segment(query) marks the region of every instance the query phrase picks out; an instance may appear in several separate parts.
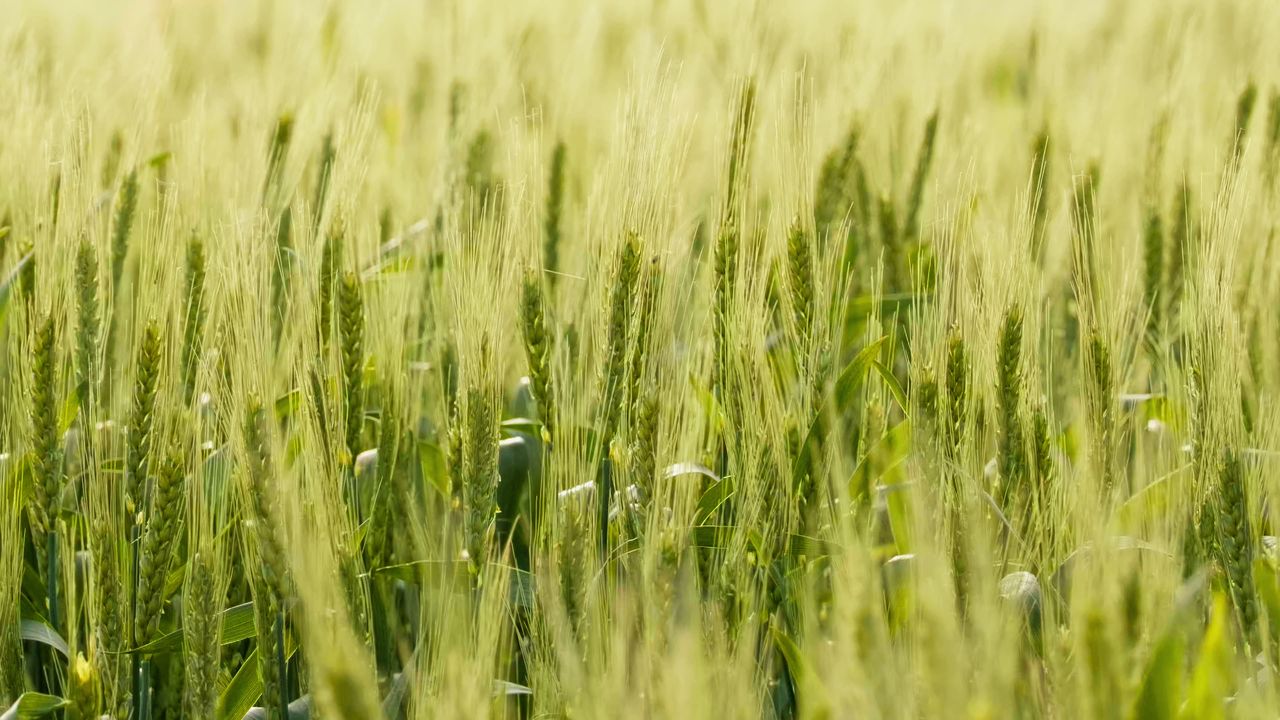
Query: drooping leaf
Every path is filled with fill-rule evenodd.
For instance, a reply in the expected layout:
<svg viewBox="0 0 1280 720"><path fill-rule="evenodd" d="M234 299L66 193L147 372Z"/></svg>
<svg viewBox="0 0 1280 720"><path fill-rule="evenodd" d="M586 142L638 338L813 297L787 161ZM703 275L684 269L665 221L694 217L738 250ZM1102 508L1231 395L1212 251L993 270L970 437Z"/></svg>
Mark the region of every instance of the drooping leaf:
<svg viewBox="0 0 1280 720"><path fill-rule="evenodd" d="M222 645L230 645L251 638L255 636L253 602L246 602L223 611L222 616ZM177 629L138 648L138 652L149 654L182 650L182 629L179 625Z"/></svg>
<svg viewBox="0 0 1280 720"><path fill-rule="evenodd" d="M910 413L906 394L900 383L891 370L877 359L872 362L871 367L877 372L894 398L904 417L910 419Z"/></svg>
<svg viewBox="0 0 1280 720"><path fill-rule="evenodd" d="M240 668L220 696L217 705L216 720L241 720L248 714L262 694L263 689L257 657L256 647L245 658ZM285 659L291 658L297 649L290 638L285 645Z"/></svg>
<svg viewBox="0 0 1280 720"><path fill-rule="evenodd" d="M533 695L532 689L522 685L508 681L497 679L494 683L493 693L494 697L507 696Z"/></svg>
<svg viewBox="0 0 1280 720"><path fill-rule="evenodd" d="M1226 717L1225 699L1232 693L1232 653L1227 636L1230 620L1229 604L1225 595L1215 594L1211 618L1200 646L1199 658L1193 672L1188 699L1179 716L1188 720L1218 720Z"/></svg>
<svg viewBox="0 0 1280 720"><path fill-rule="evenodd" d="M1185 637L1179 627L1171 626L1165 632L1148 661L1138 695L1129 716L1133 720L1171 720L1177 716L1178 709L1182 702L1183 680L1183 668L1186 649Z"/></svg>
<svg viewBox="0 0 1280 720"><path fill-rule="evenodd" d="M69 657L69 649L67 643L58 632L43 621L24 617L20 622L20 636L23 640L43 644L55 649L65 657Z"/></svg>
<svg viewBox="0 0 1280 720"><path fill-rule="evenodd" d="M274 403L274 411L277 419L282 420L286 419L294 415L302 405L305 396L301 388L293 388L276 399Z"/></svg>
<svg viewBox="0 0 1280 720"><path fill-rule="evenodd" d="M308 720L311 716L311 701L309 693L289 703L287 710L287 720ZM244 715L243 720L268 720L269 716L265 707L255 706Z"/></svg>
<svg viewBox="0 0 1280 720"><path fill-rule="evenodd" d="M26 265L30 262L33 256L33 251L28 251L17 263L6 278L0 284L0 330L4 329L13 289Z"/></svg>
<svg viewBox="0 0 1280 720"><path fill-rule="evenodd" d="M697 506L695 516L695 522L701 526L713 517L726 502L734 495L735 487L732 477L727 477L712 484L700 496Z"/></svg>
<svg viewBox="0 0 1280 720"><path fill-rule="evenodd" d="M842 412L849 408L854 394L863 384L869 370L878 359L881 348L888 338L887 334L872 342L859 351L838 376L832 391L833 408L838 412Z"/></svg>
<svg viewBox="0 0 1280 720"><path fill-rule="evenodd" d="M1131 531L1138 531L1143 523L1166 517L1172 503L1185 497L1186 487L1191 480L1190 465L1185 465L1153 481L1127 499L1117 511L1117 517L1122 527Z"/></svg>
<svg viewBox="0 0 1280 720"><path fill-rule="evenodd" d="M663 472L663 477L667 479L675 479L690 475L700 475L714 482L719 482L722 478L711 469L703 465L692 462L682 462L669 465Z"/></svg>
<svg viewBox="0 0 1280 720"><path fill-rule="evenodd" d="M437 491L442 498L449 498L449 479L443 451L435 444L421 439L417 443L418 455L422 476L430 487Z"/></svg>
<svg viewBox="0 0 1280 720"><path fill-rule="evenodd" d="M262 694L262 682L259 671L257 656L258 652L256 648L247 655L238 670L219 698L217 705L217 720L241 720L251 709Z"/></svg>
<svg viewBox="0 0 1280 720"><path fill-rule="evenodd" d="M1254 559L1254 581L1269 627L1271 637L1280 636L1280 577L1272 563L1265 557L1259 557Z"/></svg>
<svg viewBox="0 0 1280 720"><path fill-rule="evenodd" d="M70 704L66 699L50 695L32 692L23 693L0 717L0 720L22 720L45 717Z"/></svg>
<svg viewBox="0 0 1280 720"><path fill-rule="evenodd" d="M776 624L771 624L770 628L771 636L775 645L785 661L806 717L827 717L830 711L825 708L826 693L821 678L811 668L804 654L796 642Z"/></svg>

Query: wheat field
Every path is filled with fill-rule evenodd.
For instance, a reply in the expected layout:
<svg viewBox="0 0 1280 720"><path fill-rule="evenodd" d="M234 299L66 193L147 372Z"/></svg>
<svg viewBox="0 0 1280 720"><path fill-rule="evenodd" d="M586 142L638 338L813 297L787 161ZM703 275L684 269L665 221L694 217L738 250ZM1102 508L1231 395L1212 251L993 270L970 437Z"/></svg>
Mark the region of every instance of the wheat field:
<svg viewBox="0 0 1280 720"><path fill-rule="evenodd" d="M1280 405L1280 6L1261 0L901 0L379 0L0 0L0 577L0 719L745 718L1272 718L1280 716Z"/></svg>

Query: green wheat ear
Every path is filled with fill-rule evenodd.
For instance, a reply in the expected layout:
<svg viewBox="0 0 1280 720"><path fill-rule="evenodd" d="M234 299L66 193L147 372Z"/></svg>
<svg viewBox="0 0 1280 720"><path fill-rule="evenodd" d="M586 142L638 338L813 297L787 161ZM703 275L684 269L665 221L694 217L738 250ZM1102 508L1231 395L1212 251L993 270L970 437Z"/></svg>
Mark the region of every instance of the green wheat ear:
<svg viewBox="0 0 1280 720"><path fill-rule="evenodd" d="M32 485L33 499L30 510L33 543L36 547L41 573L46 570L46 534L54 530L63 486L60 435L57 424L57 380L56 325L53 317L45 317L36 330L32 349L31 436L32 457L35 480Z"/></svg>
<svg viewBox="0 0 1280 720"><path fill-rule="evenodd" d="M1001 486L1002 508L1009 514L1010 505L1015 499L1012 494L1020 489L1025 476L1026 463L1022 424L1022 391L1023 387L1022 354L1023 318L1021 308L1014 304L1007 310L1002 322L997 351L997 398L999 417L998 467Z"/></svg>
<svg viewBox="0 0 1280 720"><path fill-rule="evenodd" d="M489 339L487 335L482 338L479 361L469 374L465 395L465 407L462 419L460 456L463 481L462 494L465 507L464 544L473 580L478 583L481 569L488 559L496 510L496 493L498 481L498 421L495 411L498 404L493 388Z"/></svg>
<svg viewBox="0 0 1280 720"><path fill-rule="evenodd" d="M332 319L333 297L338 279L338 269L341 259L345 233L345 222L339 217L333 224L324 240L318 276L318 322L321 344L327 347L332 331Z"/></svg>
<svg viewBox="0 0 1280 720"><path fill-rule="evenodd" d="M124 148L124 135L118 128L112 134L107 153L104 159L102 167L101 186L109 189L116 181Z"/></svg>
<svg viewBox="0 0 1280 720"><path fill-rule="evenodd" d="M546 313L546 301L540 275L535 269L528 269L525 274L522 285L521 316L521 328L526 357L529 368L531 388L537 405L539 418L547 438L554 437L555 401L551 372L554 333L549 331Z"/></svg>
<svg viewBox="0 0 1280 720"><path fill-rule="evenodd" d="M392 519L401 516L399 505L409 501L409 492L398 476L400 468L401 421L398 408L400 402L388 387L384 387L382 406L379 419L379 433L377 449L377 481L373 512L367 541L370 558L374 567L390 564L395 545L392 530Z"/></svg>
<svg viewBox="0 0 1280 720"><path fill-rule="evenodd" d="M934 155L939 113L935 110L927 119L908 196L907 211L904 219L902 235L906 242L913 242L918 239L920 209L922 205L925 186Z"/></svg>
<svg viewBox="0 0 1280 720"><path fill-rule="evenodd" d="M1055 539L1059 532L1051 519L1055 517L1050 506L1054 476L1053 435L1045 405L1042 400L1036 407L1032 418L1030 444L1032 455L1032 467L1035 478L1031 488L1033 495L1030 511L1036 523L1035 527L1040 536L1039 545L1051 554L1055 549Z"/></svg>
<svg viewBox="0 0 1280 720"><path fill-rule="evenodd" d="M543 262L546 269L553 272L559 270L559 251L562 240L562 217L564 201L567 153L567 148L563 140L557 142L552 154L544 216ZM556 275L552 274L553 282Z"/></svg>
<svg viewBox="0 0 1280 720"><path fill-rule="evenodd" d="M1246 634L1251 634L1257 622L1257 609L1253 573L1253 560L1255 553L1253 534L1250 523L1245 471L1238 451L1228 449L1221 461L1217 522L1221 562L1226 571L1232 598Z"/></svg>
<svg viewBox="0 0 1280 720"><path fill-rule="evenodd" d="M1103 489L1109 492L1114 484L1113 455L1116 435L1114 405L1117 396L1114 385L1113 367L1110 345L1096 328L1090 332L1085 352L1086 372L1089 384L1085 397L1089 408L1093 435L1095 461Z"/></svg>
<svg viewBox="0 0 1280 720"><path fill-rule="evenodd" d="M135 635L138 641L145 644L156 637L165 600L164 587L174 553L174 544L184 511L185 469L182 457L175 452L164 460L156 478L152 505L142 539L139 563L137 614L135 618Z"/></svg>
<svg viewBox="0 0 1280 720"><path fill-rule="evenodd" d="M1163 224L1159 209L1155 207L1148 207L1143 231L1144 289L1144 300L1149 312L1148 329L1158 330L1162 321L1161 304L1165 299L1164 286L1166 258Z"/></svg>
<svg viewBox="0 0 1280 720"><path fill-rule="evenodd" d="M1257 100L1257 87L1253 82L1249 82L1237 98L1234 130L1230 144L1231 160L1231 166L1233 170L1238 167L1244 147L1244 140L1247 133Z"/></svg>
<svg viewBox="0 0 1280 720"><path fill-rule="evenodd" d="M1033 256L1042 261L1049 208L1049 186L1051 150L1051 139L1047 128L1041 131L1034 140L1032 148L1032 167L1031 171L1032 189L1031 201L1033 210L1031 214L1032 220L1032 238Z"/></svg>
<svg viewBox="0 0 1280 720"><path fill-rule="evenodd" d="M968 395L970 371L968 355L963 335L958 327L954 327L948 332L946 354L945 380L944 384L946 408L944 431L944 446L953 462L958 455L967 430L968 418Z"/></svg>
<svg viewBox="0 0 1280 720"><path fill-rule="evenodd" d="M329 132L325 135L320 152L319 158L318 169L312 203L312 233L318 233L328 199L333 170L336 160L336 150L333 133Z"/></svg>
<svg viewBox="0 0 1280 720"><path fill-rule="evenodd" d="M150 321L146 326L139 349L135 370L135 379L128 433L126 460L126 510L135 523L141 523L146 507L145 492L153 435L155 404L161 360L161 341L159 327L155 321Z"/></svg>
<svg viewBox="0 0 1280 720"><path fill-rule="evenodd" d="M729 352L731 321L731 314L737 270L738 240L738 231L736 227L728 226L722 227L717 236L714 255L713 360L713 381L716 391L722 396L726 393L727 367Z"/></svg>
<svg viewBox="0 0 1280 720"><path fill-rule="evenodd" d="M215 711L218 698L217 683L220 661L222 599L219 592L220 583L211 545L206 545L194 552L188 565L185 587L182 596L185 676L183 706L185 717L210 717Z"/></svg>
<svg viewBox="0 0 1280 720"><path fill-rule="evenodd" d="M118 193L111 247L112 291L117 297L121 291L121 281L129 248L129 241L137 207L139 186L136 170L131 170L126 176Z"/></svg>
<svg viewBox="0 0 1280 720"><path fill-rule="evenodd" d="M279 344L289 310L290 296L293 272L293 206L287 206L280 214L276 222L271 280L271 304L272 336L274 343Z"/></svg>
<svg viewBox="0 0 1280 720"><path fill-rule="evenodd" d="M132 169L124 178L117 193L115 215L112 230L110 252L111 282L109 299L113 307L120 308L124 306L126 299L122 282L127 259L129 255L130 238L135 220L139 189L137 171ZM102 368L102 395L105 399L103 404L109 404L112 386L110 374L116 368L117 334L121 312L110 312L106 330L104 362Z"/></svg>
<svg viewBox="0 0 1280 720"><path fill-rule="evenodd" d="M647 507L653 498L653 480L657 468L656 455L656 439L659 407L657 390L652 383L647 383L639 393L636 407L632 412L632 422L630 454L632 478L640 493L641 502Z"/></svg>
<svg viewBox="0 0 1280 720"><path fill-rule="evenodd" d="M810 237L805 231L797 217L793 222L788 233L787 254L788 287L792 306L793 320L797 342L798 354L802 359L807 355L813 331L814 301L815 292L813 263Z"/></svg>
<svg viewBox="0 0 1280 720"><path fill-rule="evenodd" d="M625 375L626 389L621 410L631 416L639 411L641 389L649 378L649 362L659 294L663 280L662 269L659 260L656 256L647 261L643 277L637 279L633 295L634 308L629 328L630 346L628 365Z"/></svg>
<svg viewBox="0 0 1280 720"><path fill-rule="evenodd" d="M842 142L831 149L826 156L820 169L814 200L814 221L819 241L826 244L833 228L844 219L843 215L853 208L857 194L855 172L860 134L859 128L855 123L847 132Z"/></svg>
<svg viewBox="0 0 1280 720"><path fill-rule="evenodd" d="M605 360L599 376L600 400L602 407L600 431L602 442L606 446L611 440L617 425L622 397L618 394L625 376L628 333L639 275L642 241L634 232L629 234L619 249L614 265L613 278L609 291L606 308L606 327Z"/></svg>
<svg viewBox="0 0 1280 720"><path fill-rule="evenodd" d="M1273 185L1277 174L1278 163L1280 163L1280 90L1273 89L1269 95L1265 130L1266 134L1266 152L1264 168L1265 179L1269 188Z"/></svg>
<svg viewBox="0 0 1280 720"><path fill-rule="evenodd" d="M196 387L196 373L202 350L206 310L204 301L205 291L206 263L204 244L198 235L193 234L188 241L186 263L186 310L184 318L183 344L181 361L182 383L185 399L188 404L192 402Z"/></svg>
<svg viewBox="0 0 1280 720"><path fill-rule="evenodd" d="M726 179L726 189L721 220L721 227L736 225L738 204L741 194L747 183L746 178L755 113L756 87L754 79L749 78L741 84L732 132Z"/></svg>
<svg viewBox="0 0 1280 720"><path fill-rule="evenodd" d="M473 137L467 149L464 172L464 179L469 193L469 200L484 213L497 215L502 200L501 193L502 186L494 168L494 157L496 153L496 141L487 129L480 129Z"/></svg>
<svg viewBox="0 0 1280 720"><path fill-rule="evenodd" d="M286 113L279 117L274 128L268 150L268 163L262 187L262 201L264 205L268 202L269 197L279 189L280 177L292 137L294 121L292 114Z"/></svg>
<svg viewBox="0 0 1280 720"><path fill-rule="evenodd" d="M282 538L284 529L281 522L270 436L271 431L267 415L260 400L255 396L248 400L244 430L247 487L249 498L249 516L253 523L253 535L256 540L258 556L262 565L262 580L273 598L279 600L287 597L288 574Z"/></svg>
<svg viewBox="0 0 1280 720"><path fill-rule="evenodd" d="M345 445L347 453L346 463L351 463L359 452L360 440L364 411L364 310L363 295L359 276L354 272L348 272L343 276L339 289L338 304L346 424Z"/></svg>
<svg viewBox="0 0 1280 720"><path fill-rule="evenodd" d="M84 237L78 246L76 260L77 319L76 354L77 394L82 412L85 417L85 427L88 427L88 409L90 393L97 384L97 357L100 332L98 260L95 245Z"/></svg>
<svg viewBox="0 0 1280 720"><path fill-rule="evenodd" d="M35 302L37 287L37 258L34 245L30 239L23 242L20 254L26 259L21 268L17 278L20 293L23 298L28 314L35 314Z"/></svg>
<svg viewBox="0 0 1280 720"><path fill-rule="evenodd" d="M1169 256L1165 286L1168 290L1168 297L1166 303L1166 316L1172 321L1176 322L1180 315L1188 269L1188 258L1193 256L1193 244L1195 240L1192 193L1188 182L1184 179L1175 193L1173 200L1171 212L1173 220L1168 243L1169 247Z"/></svg>

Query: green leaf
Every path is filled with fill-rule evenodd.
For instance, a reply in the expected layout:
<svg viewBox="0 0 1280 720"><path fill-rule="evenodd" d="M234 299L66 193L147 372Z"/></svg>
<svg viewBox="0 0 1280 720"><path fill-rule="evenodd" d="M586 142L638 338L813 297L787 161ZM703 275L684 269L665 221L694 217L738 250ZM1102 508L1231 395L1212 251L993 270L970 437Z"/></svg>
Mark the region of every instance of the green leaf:
<svg viewBox="0 0 1280 720"><path fill-rule="evenodd" d="M771 637L786 663L796 687L798 696L805 701L805 717L826 717L830 712L818 705L821 698L825 697L826 693L820 677L813 672L799 646L788 634L775 624L771 623L770 628Z"/></svg>
<svg viewBox="0 0 1280 720"><path fill-rule="evenodd" d="M222 645L230 645L254 637L255 633L253 603L247 602L222 611ZM137 652L149 654L182 650L182 627L179 628L138 648Z"/></svg>
<svg viewBox="0 0 1280 720"><path fill-rule="evenodd" d="M80 407L79 398L73 393L69 393L65 399L58 414L58 426L60 434L64 435L68 431L79 415Z"/></svg>
<svg viewBox="0 0 1280 720"><path fill-rule="evenodd" d="M1270 627L1270 635L1274 638L1280 634L1280 580L1272 563L1265 557L1257 557L1254 561L1254 581Z"/></svg>
<svg viewBox="0 0 1280 720"><path fill-rule="evenodd" d="M262 694L262 683L259 671L258 652L256 647L246 657L234 677L220 696L217 705L217 720L241 720Z"/></svg>
<svg viewBox="0 0 1280 720"><path fill-rule="evenodd" d="M35 642L46 645L58 651L65 657L69 657L69 649L67 643L57 631L41 620L22 618L20 622L20 637L25 641Z"/></svg>
<svg viewBox="0 0 1280 720"><path fill-rule="evenodd" d="M20 617L26 619L30 619L42 622L47 622L47 616L44 608L36 606L25 593L20 596ZM41 597L42 602L45 598Z"/></svg>
<svg viewBox="0 0 1280 720"><path fill-rule="evenodd" d="M917 579L917 563L913 554L899 554L888 559L881 568L882 580L890 627L897 630L902 628L914 611Z"/></svg>
<svg viewBox="0 0 1280 720"><path fill-rule="evenodd" d="M528 434L534 436L539 436L541 432L541 424L538 420L522 417L514 417L501 421L500 426L503 432L516 432Z"/></svg>
<svg viewBox="0 0 1280 720"><path fill-rule="evenodd" d="M71 704L68 700L55 696L32 692L23 693L0 717L0 720L24 720L28 718L38 718L46 716Z"/></svg>
<svg viewBox="0 0 1280 720"><path fill-rule="evenodd" d="M493 694L495 697L506 696L533 695L533 690L523 685L500 679L495 679L494 682Z"/></svg>
<svg viewBox="0 0 1280 720"><path fill-rule="evenodd" d="M864 347L841 372L836 381L833 390L834 409L838 412L842 412L850 406L853 394L861 387L873 363L877 362L881 348L888 338L887 334Z"/></svg>
<svg viewBox="0 0 1280 720"><path fill-rule="evenodd" d="M256 701L261 697L263 690L256 647L245 659L234 677L224 690L217 703L217 720L241 720L253 707ZM285 655L286 660L292 657L297 648L290 637L286 642Z"/></svg>
<svg viewBox="0 0 1280 720"><path fill-rule="evenodd" d="M708 521L735 493L735 485L732 477L727 477L712 484L700 495L695 514L695 523L701 525Z"/></svg>
<svg viewBox="0 0 1280 720"><path fill-rule="evenodd" d="M883 471L871 481L874 486L884 485L895 486L904 484L898 470L910 451L912 427L909 420L903 420L878 438L872 448L861 457L846 483L846 487L851 497L856 499L863 494L862 489L856 485L865 473L867 463L874 457L879 457L885 461ZM878 482L887 479L884 483Z"/></svg>
<svg viewBox="0 0 1280 720"><path fill-rule="evenodd" d="M709 468L703 465L692 462L673 463L663 470L663 477L666 479L675 479L691 475L700 475L714 482L718 482L722 479L719 475Z"/></svg>
<svg viewBox="0 0 1280 720"><path fill-rule="evenodd" d="M171 597L180 591L185 578L187 563L184 562L179 566L171 571L166 577L164 589L164 597Z"/></svg>
<svg viewBox="0 0 1280 720"><path fill-rule="evenodd" d="M4 327L6 319L13 288L26 264L31 261L33 255L33 251L28 251L18 262L0 285L0 331Z"/></svg>
<svg viewBox="0 0 1280 720"><path fill-rule="evenodd" d="M799 489L806 474L810 467L810 460L813 446L816 440L816 435L822 423L822 412L814 414L804 439L799 448L791 468L792 485L793 489Z"/></svg>
<svg viewBox="0 0 1280 720"><path fill-rule="evenodd" d="M896 549L898 554L907 554L912 552L913 543L912 538L910 497L910 485L905 483L892 483L884 486L889 491L884 493L890 525Z"/></svg>
<svg viewBox="0 0 1280 720"><path fill-rule="evenodd" d="M1156 546L1134 537L1121 535L1108 538L1105 544L1099 548L1092 543L1085 543L1070 553L1059 566L1052 576L1053 585L1061 597L1070 597L1070 583L1076 566L1083 562L1108 560L1120 553L1135 557L1149 558L1155 560L1172 560L1174 555ZM994 509L996 505L992 498L989 502Z"/></svg>
<svg viewBox="0 0 1280 720"><path fill-rule="evenodd" d="M513 606L532 611L536 609L535 596L535 584L534 577L530 572L516 568L511 568L509 593Z"/></svg>
<svg viewBox="0 0 1280 720"><path fill-rule="evenodd" d="M1183 667L1186 649L1186 642L1182 632L1176 627L1172 626L1167 629L1148 662L1139 693L1130 714L1131 720L1171 720L1176 717L1178 709L1182 701Z"/></svg>
<svg viewBox="0 0 1280 720"><path fill-rule="evenodd" d="M865 315L874 312L882 314L887 313L900 313L910 308L914 303L929 298L929 293L920 293L903 292L878 295L865 295L853 298L849 302L849 309L851 313Z"/></svg>
<svg viewBox="0 0 1280 720"><path fill-rule="evenodd" d="M407 272L419 267L418 261L412 255L405 255L383 259L364 269L361 274L361 281L367 283L376 281L388 275Z"/></svg>
<svg viewBox="0 0 1280 720"><path fill-rule="evenodd" d="M1173 503L1183 502L1186 496L1187 486L1191 479L1191 474L1187 471L1191 466L1185 465L1153 481L1126 500L1117 511L1117 518L1124 529L1131 531L1139 531L1144 523L1167 517Z"/></svg>
<svg viewBox="0 0 1280 720"><path fill-rule="evenodd" d="M689 382L703 409L705 416L710 419L712 428L716 432L722 431L727 426L727 419L719 402L715 395L709 388L705 387L700 379L695 374L690 373Z"/></svg>
<svg viewBox="0 0 1280 720"><path fill-rule="evenodd" d="M47 618L47 609L44 605L44 600L47 595L44 579L39 574L34 567L28 565L23 569L22 591L25 596L36 599L39 614L34 617Z"/></svg>
<svg viewBox="0 0 1280 720"><path fill-rule="evenodd" d="M828 542L820 538L799 534L790 534L788 538L789 553L798 556L802 555L810 559L815 559L830 555L830 550Z"/></svg>
<svg viewBox="0 0 1280 720"><path fill-rule="evenodd" d="M442 498L448 498L450 494L448 474L443 453L439 447L433 443L423 440L419 440L418 445L419 462L423 478L427 481L428 485L436 490Z"/></svg>
<svg viewBox="0 0 1280 720"><path fill-rule="evenodd" d="M877 359L873 361L871 366L880 376L901 410L904 416L909 419L910 415L906 394L898 380L890 369Z"/></svg>
<svg viewBox="0 0 1280 720"><path fill-rule="evenodd" d="M698 548L719 549L725 546L725 539L732 534L738 528L730 525L700 525L692 529L691 545Z"/></svg>
<svg viewBox="0 0 1280 720"><path fill-rule="evenodd" d="M301 407L304 397L303 392L301 388L294 388L278 398L274 403L274 411L277 418L282 420L291 417Z"/></svg>
<svg viewBox="0 0 1280 720"><path fill-rule="evenodd" d="M1180 714L1181 718L1201 720L1219 720L1226 717L1225 698L1232 694L1232 651L1227 636L1230 619L1229 605L1224 594L1218 593L1214 596L1213 611L1200 648L1200 656L1193 673L1188 700Z"/></svg>

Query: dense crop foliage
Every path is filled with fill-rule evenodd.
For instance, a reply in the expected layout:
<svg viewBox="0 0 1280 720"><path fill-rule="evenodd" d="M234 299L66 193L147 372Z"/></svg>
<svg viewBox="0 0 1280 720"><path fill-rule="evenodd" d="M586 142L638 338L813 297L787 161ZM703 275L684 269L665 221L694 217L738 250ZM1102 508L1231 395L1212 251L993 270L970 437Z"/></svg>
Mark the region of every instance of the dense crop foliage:
<svg viewBox="0 0 1280 720"><path fill-rule="evenodd" d="M1268 718L1280 715L1280 532L1280 264L1279 9L1262 0L1101 2L570 0L551 1L11 0L0 26L0 718L796 718L925 717Z"/></svg>

